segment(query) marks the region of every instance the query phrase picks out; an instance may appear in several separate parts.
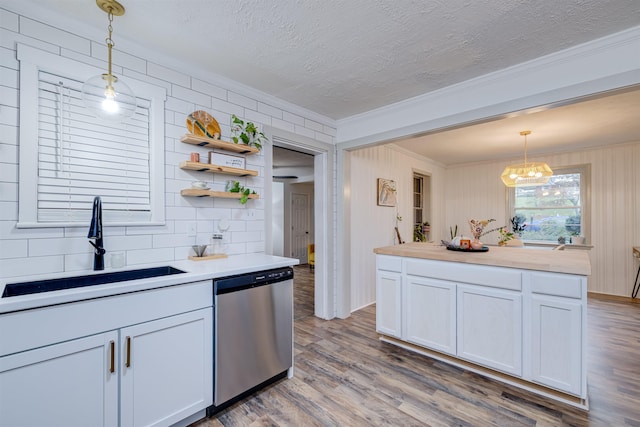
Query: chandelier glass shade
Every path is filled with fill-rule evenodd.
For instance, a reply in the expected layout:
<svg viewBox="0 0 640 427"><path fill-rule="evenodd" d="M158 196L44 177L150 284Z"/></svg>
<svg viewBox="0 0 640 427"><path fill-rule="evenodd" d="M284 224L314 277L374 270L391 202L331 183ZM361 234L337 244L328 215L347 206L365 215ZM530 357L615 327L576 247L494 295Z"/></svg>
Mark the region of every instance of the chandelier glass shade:
<svg viewBox="0 0 640 427"><path fill-rule="evenodd" d="M531 134L531 131L523 131L519 134L525 137L524 150L524 163L510 165L505 168L501 176L503 183L508 187L515 187L536 186L546 184L553 175L552 169L545 162L527 162L526 145L527 147L527 135Z"/></svg>
<svg viewBox="0 0 640 427"><path fill-rule="evenodd" d="M108 69L107 73L95 76L86 81L82 87L82 98L84 105L97 117L110 121L120 122L130 117L134 114L136 107L136 99L132 89L112 73L112 49L115 44L111 38L113 29L112 27L113 15L122 16L124 13L124 7L115 0L96 0L98 7L106 12L109 18L108 35L106 42L108 50Z"/></svg>

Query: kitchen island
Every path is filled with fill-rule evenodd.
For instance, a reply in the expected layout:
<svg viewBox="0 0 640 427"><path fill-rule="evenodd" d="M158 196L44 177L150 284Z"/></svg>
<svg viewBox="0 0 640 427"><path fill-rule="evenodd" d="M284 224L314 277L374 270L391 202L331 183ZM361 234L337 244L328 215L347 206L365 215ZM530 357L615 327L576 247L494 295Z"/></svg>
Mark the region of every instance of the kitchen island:
<svg viewBox="0 0 640 427"><path fill-rule="evenodd" d="M0 425L129 426L184 426L204 417L206 409L213 403L214 313L214 279L297 265L299 260L258 254L250 254L209 261L178 261L99 271L78 271L61 274L0 279L0 384ZM14 296L3 296L8 284L92 277L150 268L171 269L175 274Z"/></svg>
<svg viewBox="0 0 640 427"><path fill-rule="evenodd" d="M376 318L377 330L382 340L584 409L588 409L586 368L587 280L591 270L588 254L582 251L559 251L506 247L491 247L488 252L471 252L451 251L442 246L426 243L411 243L375 249L377 269L376 284L377 297Z"/></svg>

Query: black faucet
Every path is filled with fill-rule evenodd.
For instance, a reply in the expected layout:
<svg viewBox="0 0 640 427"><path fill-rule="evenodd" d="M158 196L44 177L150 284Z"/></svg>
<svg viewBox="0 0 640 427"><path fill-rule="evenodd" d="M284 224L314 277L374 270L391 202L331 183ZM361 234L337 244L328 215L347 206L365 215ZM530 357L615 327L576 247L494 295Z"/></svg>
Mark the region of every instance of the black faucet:
<svg viewBox="0 0 640 427"><path fill-rule="evenodd" d="M102 209L101 200L99 196L94 197L93 205L92 218L88 235L88 239L95 239L95 242L89 240L89 242L94 248L94 265L93 269L96 271L100 270L104 270L104 255L106 251L103 246L102 217Z"/></svg>

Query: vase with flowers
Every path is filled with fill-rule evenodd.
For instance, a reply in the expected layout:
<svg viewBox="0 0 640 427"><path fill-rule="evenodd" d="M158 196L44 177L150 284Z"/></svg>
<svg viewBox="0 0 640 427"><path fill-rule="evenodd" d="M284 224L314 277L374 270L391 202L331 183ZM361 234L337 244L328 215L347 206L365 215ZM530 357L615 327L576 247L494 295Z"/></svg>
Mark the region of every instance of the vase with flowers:
<svg viewBox="0 0 640 427"><path fill-rule="evenodd" d="M499 229L500 228L484 231L485 227L496 219L480 220L470 219L469 224L471 233L474 239L471 243L471 248L476 250L482 249L483 245L479 238L486 234Z"/></svg>
<svg viewBox="0 0 640 427"><path fill-rule="evenodd" d="M507 227L502 227L498 229L499 234L498 245L503 246L507 245L507 242L515 238L514 233L508 231Z"/></svg>

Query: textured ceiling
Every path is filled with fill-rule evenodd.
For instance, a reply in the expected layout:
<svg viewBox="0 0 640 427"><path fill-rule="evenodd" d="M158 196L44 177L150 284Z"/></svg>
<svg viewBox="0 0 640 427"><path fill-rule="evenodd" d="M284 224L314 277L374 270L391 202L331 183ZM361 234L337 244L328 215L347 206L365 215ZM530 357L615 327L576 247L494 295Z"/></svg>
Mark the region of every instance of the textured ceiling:
<svg viewBox="0 0 640 427"><path fill-rule="evenodd" d="M635 26L640 23L640 8L638 0L430 0L276 0L121 0L127 10L125 15L114 20L116 50L119 38L131 41L179 61L239 82L334 119L343 118L428 92ZM100 29L106 27L106 17L93 0L3 0L3 4L14 4L58 13Z"/></svg>

